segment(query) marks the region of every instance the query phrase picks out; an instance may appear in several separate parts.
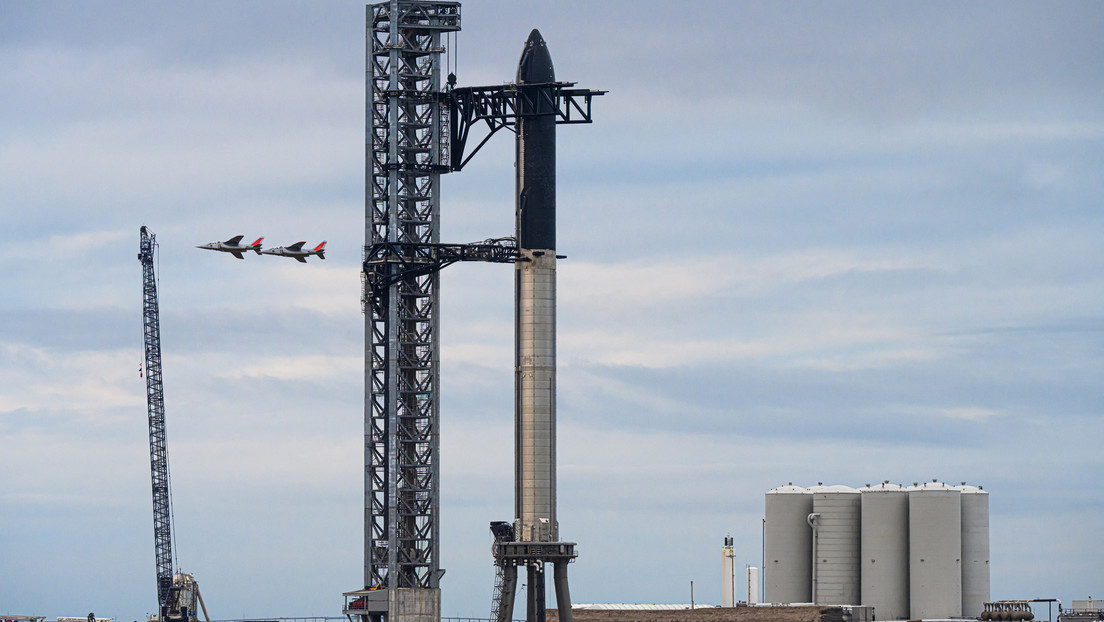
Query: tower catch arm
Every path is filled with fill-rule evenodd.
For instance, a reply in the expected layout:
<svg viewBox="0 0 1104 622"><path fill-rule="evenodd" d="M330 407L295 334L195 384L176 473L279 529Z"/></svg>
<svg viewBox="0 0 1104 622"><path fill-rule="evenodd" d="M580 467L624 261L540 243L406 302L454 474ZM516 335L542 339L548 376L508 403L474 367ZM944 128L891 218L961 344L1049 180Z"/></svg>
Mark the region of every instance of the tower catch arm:
<svg viewBox="0 0 1104 622"><path fill-rule="evenodd" d="M384 294L389 286L402 280L436 272L454 263L466 261L478 261L496 263L512 263L517 261L516 243L513 238L498 238L470 244L445 244L402 242L380 242L367 247L363 264L365 298Z"/></svg>
<svg viewBox="0 0 1104 622"><path fill-rule="evenodd" d="M594 97L604 95L606 91L576 88L574 82L551 82L453 88L445 96L449 98L451 139L450 151L452 171L459 171L497 131L505 127L514 127L520 116L533 116L554 115L558 124L592 123L591 105ZM488 133L465 157L465 149L471 128L481 122L487 125Z"/></svg>

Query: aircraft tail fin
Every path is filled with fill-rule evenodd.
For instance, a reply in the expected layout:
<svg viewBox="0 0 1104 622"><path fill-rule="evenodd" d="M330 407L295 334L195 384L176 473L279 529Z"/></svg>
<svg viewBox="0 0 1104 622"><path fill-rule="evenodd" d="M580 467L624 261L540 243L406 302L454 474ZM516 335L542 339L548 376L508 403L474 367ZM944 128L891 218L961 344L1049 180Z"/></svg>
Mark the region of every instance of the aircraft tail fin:
<svg viewBox="0 0 1104 622"><path fill-rule="evenodd" d="M258 254L260 254L262 248L261 243L264 237L260 237L248 247L253 250Z"/></svg>
<svg viewBox="0 0 1104 622"><path fill-rule="evenodd" d="M317 252L322 252L327 242L324 240L316 247L313 250Z"/></svg>

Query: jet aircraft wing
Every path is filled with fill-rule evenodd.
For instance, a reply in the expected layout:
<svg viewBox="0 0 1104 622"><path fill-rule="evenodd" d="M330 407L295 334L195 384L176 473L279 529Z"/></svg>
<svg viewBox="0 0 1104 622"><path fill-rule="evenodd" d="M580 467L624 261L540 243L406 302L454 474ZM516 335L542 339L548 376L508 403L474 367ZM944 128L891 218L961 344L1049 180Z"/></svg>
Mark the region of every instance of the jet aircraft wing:
<svg viewBox="0 0 1104 622"><path fill-rule="evenodd" d="M296 243L288 246L287 249L294 251L300 251L305 243L305 241L300 241Z"/></svg>
<svg viewBox="0 0 1104 622"><path fill-rule="evenodd" d="M302 263L307 263L306 259L304 257L300 256L295 256L295 259Z"/></svg>
<svg viewBox="0 0 1104 622"><path fill-rule="evenodd" d="M230 252L236 257L239 259L245 259L240 251L232 250L228 252Z"/></svg>
<svg viewBox="0 0 1104 622"><path fill-rule="evenodd" d="M238 245L242 239L244 235L238 235L226 241L225 243L229 245Z"/></svg>

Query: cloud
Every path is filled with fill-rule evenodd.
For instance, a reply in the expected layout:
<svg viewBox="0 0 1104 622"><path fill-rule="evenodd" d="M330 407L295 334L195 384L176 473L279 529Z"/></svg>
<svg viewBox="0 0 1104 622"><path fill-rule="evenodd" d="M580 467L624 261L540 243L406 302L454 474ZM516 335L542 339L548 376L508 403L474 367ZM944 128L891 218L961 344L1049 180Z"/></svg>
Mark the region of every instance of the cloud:
<svg viewBox="0 0 1104 622"><path fill-rule="evenodd" d="M307 63L235 61L213 67L159 64L136 50L123 47L100 54L87 54L78 49L31 50L14 53L13 66L0 80L27 101L45 100L63 102L46 110L27 107L22 128L0 145L0 162L9 197L31 204L54 204L53 215L76 213L87 203L135 205L155 196L161 204L187 206L192 215L215 210L247 185L274 193L305 184L322 186L359 173L357 168L347 166L357 153L353 142L342 139L355 125L334 120L347 101L354 112L363 90L357 81L326 73ZM57 176L59 165L68 174ZM82 101L80 108L66 103Z"/></svg>
<svg viewBox="0 0 1104 622"><path fill-rule="evenodd" d="M984 421L1000 414L999 412L991 409L963 406L946 408L942 409L941 413L948 417L976 421Z"/></svg>
<svg viewBox="0 0 1104 622"><path fill-rule="evenodd" d="M136 350L69 352L63 355L27 345L0 344L7 370L0 393L0 412L9 411L4 418L12 417L11 411L23 411L30 414L40 411L64 412L76 417L95 419L108 412L124 407L140 407L144 402L144 395L133 386L125 386L138 376L141 357Z"/></svg>
<svg viewBox="0 0 1104 622"><path fill-rule="evenodd" d="M340 357L315 355L277 357L269 356L255 362L248 362L244 365L223 373L222 377L230 379L255 378L268 378L280 380L308 380L317 381L322 380L336 373L355 374L363 369L363 361L361 357Z"/></svg>
<svg viewBox="0 0 1104 622"><path fill-rule="evenodd" d="M781 289L807 281L858 273L915 271L947 269L941 262L910 257L876 256L861 257L852 252L833 249L821 249L761 256L734 254L707 254L686 258L657 258L605 264L565 262L560 269L560 296L564 304L586 304L595 305L611 302L628 307L644 304L673 304L694 296L707 296L713 298L749 297L773 289Z"/></svg>
<svg viewBox="0 0 1104 622"><path fill-rule="evenodd" d="M1081 4L984 3L951 11L895 4L861 9L704 1L674 14L659 3L539 3L466 2L457 59L461 84L496 84L512 78L525 34L536 24L550 42L559 78L602 90L593 125L561 128L558 149L560 271L559 328L560 516L563 533L581 543L571 582L577 600L684 601L687 581L711 584L720 537L732 532L746 561L757 561L763 492L782 483L967 480L992 490L993 595L1086 589L1074 576L1099 577L1093 543L1050 533L1080 534L1100 512L1102 373L1102 141L1101 9ZM363 3L245 2L179 6L124 3L4 6L0 115L0 208L8 239L0 251L0 505L2 538L24 564L0 577L0 599L15 609L68 616L94 601L97 613L137 620L150 604L148 426L143 395L137 227L145 222L158 234L162 335L180 563L199 577L209 604L233 617L320 615L361 582L363 495L363 327L358 269L363 239ZM512 517L513 327L511 266L457 265L441 274L441 538L446 612L485 615L493 581L486 521ZM441 240L468 242L513 231L513 144L503 132L464 170L442 180ZM192 248L240 233L265 237L266 246L329 239L326 262L232 257ZM111 585L85 575L94 558ZM1030 563L1049 572L1030 576L1016 570Z"/></svg>

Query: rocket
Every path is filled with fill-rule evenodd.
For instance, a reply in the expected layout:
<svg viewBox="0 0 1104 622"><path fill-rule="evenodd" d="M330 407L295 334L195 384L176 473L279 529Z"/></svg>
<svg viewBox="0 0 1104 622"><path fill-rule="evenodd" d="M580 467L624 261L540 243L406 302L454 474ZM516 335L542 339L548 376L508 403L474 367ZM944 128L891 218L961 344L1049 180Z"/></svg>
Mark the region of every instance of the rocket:
<svg viewBox="0 0 1104 622"><path fill-rule="evenodd" d="M490 526L495 538L494 555L499 571L494 612L498 622L511 621L519 567L526 568L526 622L545 622L546 567L551 566L560 622L573 622L566 566L577 557L575 542L561 541L556 511L556 262L564 257L556 255L556 124L589 121L590 99L605 92L570 88L575 83L557 82L549 50L540 32L534 28L527 39L518 66L515 83L500 88L478 87L512 106L505 117L514 121L516 153L515 223L516 229L515 286L515 519L512 527L499 521ZM566 105L584 116L575 120L559 108ZM573 104L575 96L585 104Z"/></svg>
<svg viewBox="0 0 1104 622"><path fill-rule="evenodd" d="M511 621L519 563L527 569L526 621L541 622L545 621L545 568L551 564L560 622L573 622L567 576L567 564L576 557L574 542L561 542L556 514L556 260L556 214L556 98L562 83L556 83L550 53L539 31L534 28L526 42L513 87L516 91L516 224L517 256L515 264L515 519L510 552L504 553L501 599L497 610L499 622Z"/></svg>
<svg viewBox="0 0 1104 622"><path fill-rule="evenodd" d="M555 78L551 57L545 42L538 30L534 29L527 40L518 66L516 84L520 93L516 135L516 230L518 259L515 268L515 539L524 542L555 542L559 539L556 515L556 258L556 120L549 102L539 95Z"/></svg>

